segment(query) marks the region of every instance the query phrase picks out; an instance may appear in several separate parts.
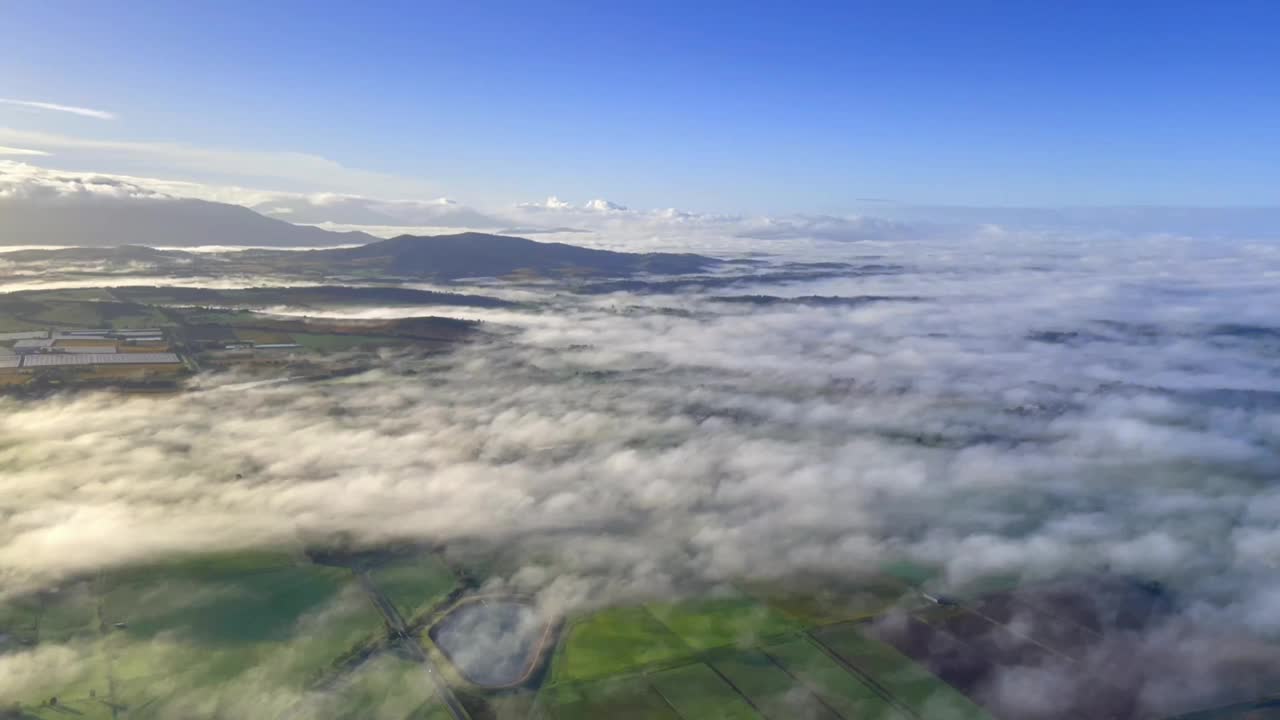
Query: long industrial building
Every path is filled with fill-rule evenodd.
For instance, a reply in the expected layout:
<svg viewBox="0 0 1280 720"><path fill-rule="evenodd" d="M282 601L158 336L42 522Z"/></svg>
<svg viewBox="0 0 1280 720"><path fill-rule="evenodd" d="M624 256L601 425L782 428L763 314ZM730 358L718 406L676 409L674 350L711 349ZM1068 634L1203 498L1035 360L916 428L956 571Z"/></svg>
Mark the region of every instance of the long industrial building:
<svg viewBox="0 0 1280 720"><path fill-rule="evenodd" d="M49 332L46 330L40 330L38 331L29 331L0 333L0 342L40 339L45 339L49 337Z"/></svg>
<svg viewBox="0 0 1280 720"><path fill-rule="evenodd" d="M22 363L20 367L25 368L71 366L100 365L143 365L176 364L182 362L176 353L104 353L68 354L34 354L21 356Z"/></svg>

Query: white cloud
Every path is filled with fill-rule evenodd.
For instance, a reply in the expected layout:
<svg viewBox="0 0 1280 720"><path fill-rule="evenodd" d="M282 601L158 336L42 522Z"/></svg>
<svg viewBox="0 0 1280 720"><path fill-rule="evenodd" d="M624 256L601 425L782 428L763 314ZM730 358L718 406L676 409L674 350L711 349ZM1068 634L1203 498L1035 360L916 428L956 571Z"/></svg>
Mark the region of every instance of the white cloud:
<svg viewBox="0 0 1280 720"><path fill-rule="evenodd" d="M141 176L52 169L21 162L0 160L0 197L22 197L33 201L39 197L74 196L150 198L188 198L242 205L266 214L301 224L385 225L390 227L420 225L493 228L508 224L506 220L494 217L446 198L423 200L388 200L334 192L300 193L152 178Z"/></svg>
<svg viewBox="0 0 1280 720"><path fill-rule="evenodd" d="M84 166L130 167L151 173L184 176L191 182L202 182L211 177L230 179L226 184L265 183L285 185L288 192L327 192L372 193L384 197L402 199L424 194L438 195L438 188L421 180L348 167L328 158L302 152L244 150L204 147L175 142L95 139L0 127L0 143L58 150L61 159Z"/></svg>
<svg viewBox="0 0 1280 720"><path fill-rule="evenodd" d="M0 155L11 156L48 156L49 153L38 150L12 147L4 146L0 146Z"/></svg>
<svg viewBox="0 0 1280 720"><path fill-rule="evenodd" d="M775 240L805 238L846 242L920 239L929 227L923 223L911 224L864 216L828 216L798 216L778 218L759 218L740 230L739 235L746 238L765 240Z"/></svg>
<svg viewBox="0 0 1280 720"><path fill-rule="evenodd" d="M111 112L88 108L45 102L0 98L0 104L4 104L27 108L52 111L72 114L80 116L103 120L114 120L117 116Z"/></svg>
<svg viewBox="0 0 1280 720"><path fill-rule="evenodd" d="M29 163L0 160L0 196L34 201L41 197L121 198L191 198L242 205L279 219L337 230L359 230L386 237L402 234L435 234L468 230L531 235L583 245L616 249L739 251L767 239L776 244L836 239L885 240L903 237L911 228L900 223L878 223L871 219L805 218L778 219L694 213L674 209L638 210L600 198L579 206L557 198L492 210L470 206L449 198L389 199L351 193L325 192L291 192L250 187L154 178L142 175L114 174L45 168Z"/></svg>
<svg viewBox="0 0 1280 720"><path fill-rule="evenodd" d="M552 195L543 201L518 203L516 207L529 210L566 210L573 207L571 203L562 200L556 196Z"/></svg>
<svg viewBox="0 0 1280 720"><path fill-rule="evenodd" d="M1129 212L1098 212L1096 225L1073 230L1071 223L1056 230L1044 221L1047 213L970 209L945 221L933 221L922 209L910 217L888 218L865 215L821 215L761 216L700 213L673 208L639 209L599 198L579 205L554 196L542 201L495 207L474 205L441 196L437 188L381 175L365 182L366 172L344 168L321 158L288 154L227 152L175 147L176 166L224 168L232 177L224 183L181 179L178 171L159 172L147 166L134 173L101 173L43 167L0 159L0 195L34 197L31 193L87 193L82 197L183 197L238 204L276 218L338 230L360 230L383 238L403 234L436 234L469 230L531 236L606 249L735 253L803 247L809 252L833 252L830 247L854 242L872 253L894 243L977 239L1015 243L1031 238L1071 242L1081 237L1160 243L1172 241L1171 229L1182 227L1190 237L1217 237L1223 234L1262 238L1273 232L1280 209L1220 209L1164 213L1162 224L1142 223L1142 228L1164 228L1163 232L1108 230L1108 218L1130 218ZM116 148L118 143L80 140L0 129L0 139L23 147L49 141L77 146ZM133 153L175 167L166 144L126 143L122 153ZM270 177L230 172L242 162L249 168L271 165ZM293 176L307 176L314 190L285 190Z"/></svg>
<svg viewBox="0 0 1280 720"><path fill-rule="evenodd" d="M586 209L600 212L623 211L629 210L626 206L607 200L598 198L590 201L584 205Z"/></svg>
<svg viewBox="0 0 1280 720"><path fill-rule="evenodd" d="M629 210L626 206L601 198L593 199L580 206L575 205L552 194L545 201L524 202L518 203L514 206L521 210L530 211L579 212L585 211L598 212L619 212Z"/></svg>

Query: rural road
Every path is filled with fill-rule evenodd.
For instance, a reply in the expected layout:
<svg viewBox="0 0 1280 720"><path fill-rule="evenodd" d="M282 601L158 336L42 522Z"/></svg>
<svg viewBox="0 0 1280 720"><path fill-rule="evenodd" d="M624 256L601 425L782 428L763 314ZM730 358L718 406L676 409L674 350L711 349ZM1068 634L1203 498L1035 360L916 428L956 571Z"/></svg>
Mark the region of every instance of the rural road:
<svg viewBox="0 0 1280 720"><path fill-rule="evenodd" d="M455 720L471 720L469 715L417 639L408 630L405 621L393 604L373 582L366 571L362 571L357 574L361 585L383 615L394 635L415 660L423 665L436 693Z"/></svg>

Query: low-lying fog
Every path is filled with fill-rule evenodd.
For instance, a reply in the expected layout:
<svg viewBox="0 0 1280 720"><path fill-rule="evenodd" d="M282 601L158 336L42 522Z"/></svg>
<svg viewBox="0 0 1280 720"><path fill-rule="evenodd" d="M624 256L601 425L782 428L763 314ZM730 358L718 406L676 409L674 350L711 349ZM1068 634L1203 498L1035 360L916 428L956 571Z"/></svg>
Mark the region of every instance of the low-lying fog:
<svg viewBox="0 0 1280 720"><path fill-rule="evenodd" d="M941 584L955 588L991 573L1036 579L1105 568L1161 581L1177 592L1184 614L1272 638L1280 636L1280 255L1275 246L1164 240L1074 242L987 238L980 243L880 248L903 272L685 294L580 296L560 292L529 311L449 311L516 328L436 358L388 354L385 368L333 383L240 385L235 393L215 391L244 377L202 377L181 397L70 395L37 402L0 399L0 584L11 592L93 569L177 553L280 543L340 530L370 543L399 538L495 547L516 559L495 583L531 593L552 610L692 592L741 579L854 575L899 558L942 567ZM711 295L902 297L849 306L722 304ZM403 311L359 308L341 316L376 317Z"/></svg>

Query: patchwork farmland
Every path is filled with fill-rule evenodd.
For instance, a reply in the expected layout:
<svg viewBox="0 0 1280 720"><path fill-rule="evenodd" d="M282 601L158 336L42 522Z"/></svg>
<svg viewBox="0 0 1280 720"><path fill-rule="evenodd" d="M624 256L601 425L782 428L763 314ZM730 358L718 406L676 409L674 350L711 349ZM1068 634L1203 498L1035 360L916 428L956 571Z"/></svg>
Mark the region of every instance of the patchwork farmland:
<svg viewBox="0 0 1280 720"><path fill-rule="evenodd" d="M539 695L538 716L547 720L610 717L700 719L827 720L1058 720L1064 718L1130 719L1168 717L1207 701L1186 692L1182 706L1153 711L1145 692L1163 665L1137 645L1142 634L1168 616L1170 600L1158 587L1114 576L1093 576L993 592L962 599L932 597L906 585L884 577L867 582L879 592L880 608L871 608L866 591L802 602L796 596L745 597L610 609L569 623L548 682ZM1257 698L1280 693L1280 648L1264 647L1251 656L1255 662L1230 668L1238 676L1212 702L1246 702L1239 711L1211 717L1267 717ZM1051 678L1069 692L1032 698L1013 693L1003 680Z"/></svg>
<svg viewBox="0 0 1280 720"><path fill-rule="evenodd" d="M545 616L534 599L484 592L473 568L454 566L440 554L415 549L350 555L295 550L210 556L102 573L0 605L0 649L48 647L74 654L73 669L33 682L28 696L7 700L16 717L51 718L74 714L85 718L224 717L239 689L263 682L293 690L270 707L255 707L254 716L284 718L508 720L583 720L601 718L692 720L1053 720L1071 718L1220 720L1270 717L1280 678L1280 648L1260 645L1228 668L1202 663L1218 691L1211 699L1189 693L1155 712L1143 693L1155 681L1198 687L1194 678L1161 676L1166 667L1189 667L1154 656L1141 639L1171 615L1172 600L1160 587L1116 576L1088 576L951 598L931 595L890 575L871 577L847 590L816 593L805 601L796 589L726 588L702 598L606 608L566 618ZM1060 694L1033 697L1010 691L1007 678L1052 678Z"/></svg>

